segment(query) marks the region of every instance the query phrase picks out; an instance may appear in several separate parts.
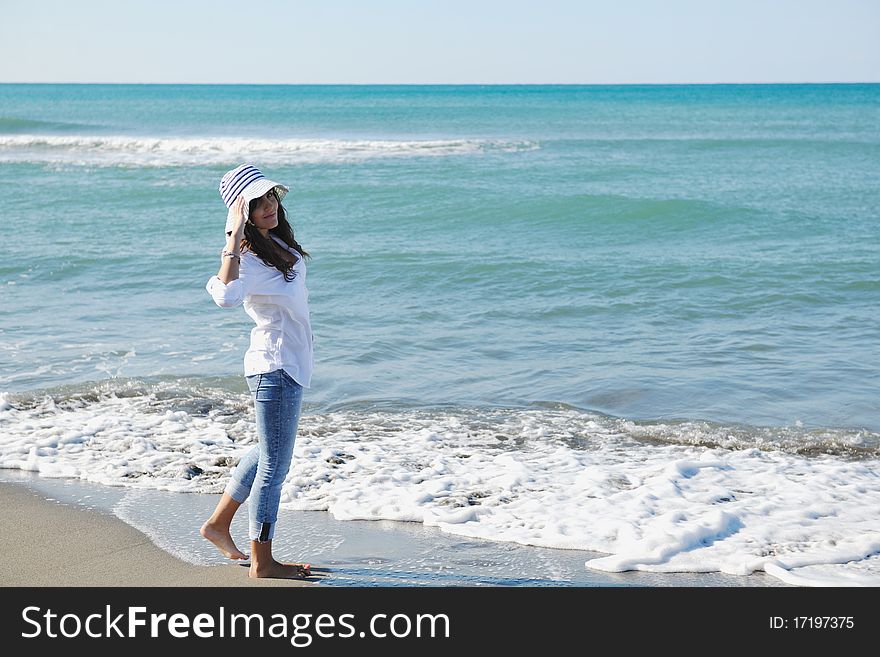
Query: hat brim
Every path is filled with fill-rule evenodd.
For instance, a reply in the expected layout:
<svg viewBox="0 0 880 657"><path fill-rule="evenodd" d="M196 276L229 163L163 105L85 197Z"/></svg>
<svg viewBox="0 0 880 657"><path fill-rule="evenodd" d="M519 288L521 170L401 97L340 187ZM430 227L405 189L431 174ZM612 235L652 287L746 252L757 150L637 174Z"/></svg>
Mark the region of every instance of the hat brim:
<svg viewBox="0 0 880 657"><path fill-rule="evenodd" d="M274 188L279 201L289 192L289 188L278 183L265 178L263 178L250 184L241 192L241 196L244 196L246 204L245 209L245 218L247 218L248 204L253 200L262 196L270 190ZM230 233L235 221L234 211L235 203L228 209L225 232Z"/></svg>

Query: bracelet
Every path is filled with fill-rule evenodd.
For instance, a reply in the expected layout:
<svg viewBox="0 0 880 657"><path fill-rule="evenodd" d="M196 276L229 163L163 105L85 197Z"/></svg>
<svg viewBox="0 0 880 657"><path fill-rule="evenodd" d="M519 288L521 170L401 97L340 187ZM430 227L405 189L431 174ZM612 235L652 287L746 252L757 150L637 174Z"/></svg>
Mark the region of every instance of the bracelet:
<svg viewBox="0 0 880 657"><path fill-rule="evenodd" d="M240 262L240 255L234 252L224 250L221 255L224 257L234 258Z"/></svg>

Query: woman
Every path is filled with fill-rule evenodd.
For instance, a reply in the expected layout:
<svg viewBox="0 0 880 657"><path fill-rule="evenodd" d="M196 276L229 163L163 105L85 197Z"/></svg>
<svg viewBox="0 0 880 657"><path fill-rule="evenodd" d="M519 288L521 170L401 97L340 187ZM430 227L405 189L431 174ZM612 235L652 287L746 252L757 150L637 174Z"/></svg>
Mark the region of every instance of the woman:
<svg viewBox="0 0 880 657"><path fill-rule="evenodd" d="M219 272L208 281L206 288L219 307L233 307L243 303L246 312L256 323L244 361L246 381L254 399L258 444L239 461L212 516L200 529L201 535L216 545L230 559L248 559L247 555L237 548L229 532L232 519L239 506L250 496L249 517L251 560L249 577L305 577L310 575L310 565L280 563L272 557L272 545L282 484L289 470L301 407L302 390L309 387L313 366L313 337L310 326L304 257L309 255L296 241L280 201L289 189L268 179L253 166L242 165L224 174L219 191L228 209L226 228L227 239Z"/></svg>

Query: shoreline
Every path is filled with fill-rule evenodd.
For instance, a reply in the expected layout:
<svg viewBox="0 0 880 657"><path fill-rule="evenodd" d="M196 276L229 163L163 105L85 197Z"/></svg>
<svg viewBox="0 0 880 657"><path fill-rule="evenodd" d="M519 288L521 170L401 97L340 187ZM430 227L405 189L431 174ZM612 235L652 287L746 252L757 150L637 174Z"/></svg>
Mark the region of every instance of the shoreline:
<svg viewBox="0 0 880 657"><path fill-rule="evenodd" d="M0 481L0 525L3 529L0 539L4 557L0 562L0 586L54 587L58 586L139 587L313 586L309 581L249 578L246 568L238 564L202 566L187 563L156 546L147 535L108 513L48 499L26 485Z"/></svg>
<svg viewBox="0 0 880 657"><path fill-rule="evenodd" d="M217 498L213 495L103 486L72 479L45 478L33 473L4 470L0 471L0 525L8 556L0 570L0 586L271 586L402 587L651 587L776 587L788 585L761 572L745 577L714 573L599 572L584 567L584 560L601 554L571 550L561 550L457 537L420 524L388 521L340 521L327 513L280 510L276 553L281 561L310 561L314 573L324 571L312 580L250 580L245 568L226 559L196 531L201 518L208 516ZM246 513L239 513L231 529L237 541L246 531Z"/></svg>

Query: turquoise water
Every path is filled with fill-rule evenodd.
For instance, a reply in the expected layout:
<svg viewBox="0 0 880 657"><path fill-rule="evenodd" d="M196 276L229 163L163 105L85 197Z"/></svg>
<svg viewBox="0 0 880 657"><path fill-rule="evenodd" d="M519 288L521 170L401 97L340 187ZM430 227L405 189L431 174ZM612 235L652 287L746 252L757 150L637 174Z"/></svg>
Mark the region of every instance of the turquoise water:
<svg viewBox="0 0 880 657"><path fill-rule="evenodd" d="M202 287L218 266L225 211L216 189L223 171L250 161L292 189L285 202L299 240L313 255L308 272L318 365L306 406L317 412L354 408L573 408L638 421L706 421L731 426L880 431L877 389L880 360L880 85L640 86L269 86L0 85L0 184L8 195L0 216L5 234L0 247L0 390L20 401L42 394L65 395L175 381L194 391L208 385L237 394L244 390L241 361L251 325L242 311L217 309Z"/></svg>
<svg viewBox="0 0 880 657"><path fill-rule="evenodd" d="M0 468L124 488L138 501L137 522L153 528L164 519L158 491L218 494L235 464L257 439L241 366L251 324L242 310L216 308L203 286L218 267L226 213L216 188L224 171L249 161L292 188L285 201L299 241L313 254L307 271L317 362L281 503L286 512L328 512L335 521L378 520L418 523L452 537L464 560L485 561L479 541L571 551L566 563L583 564L584 572L721 573L755 584L754 572L795 585L880 584L880 403L877 396L880 366L880 85L324 87L0 85L0 187L8 196L0 211ZM190 559L193 531L170 541Z"/></svg>

